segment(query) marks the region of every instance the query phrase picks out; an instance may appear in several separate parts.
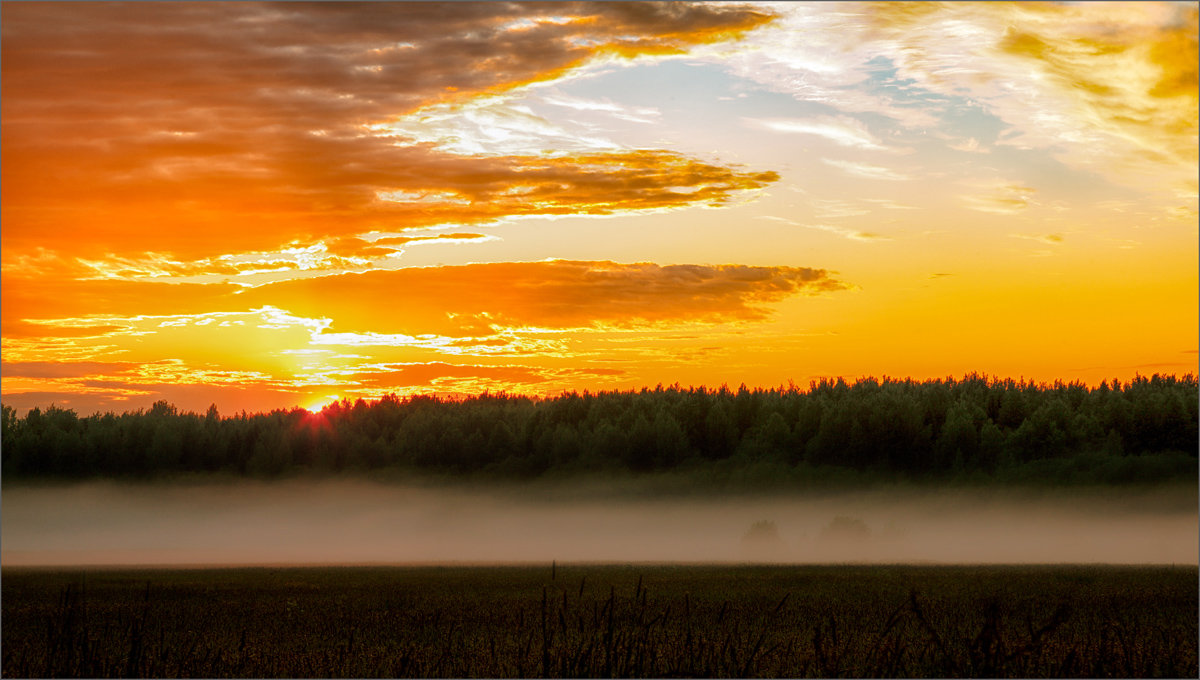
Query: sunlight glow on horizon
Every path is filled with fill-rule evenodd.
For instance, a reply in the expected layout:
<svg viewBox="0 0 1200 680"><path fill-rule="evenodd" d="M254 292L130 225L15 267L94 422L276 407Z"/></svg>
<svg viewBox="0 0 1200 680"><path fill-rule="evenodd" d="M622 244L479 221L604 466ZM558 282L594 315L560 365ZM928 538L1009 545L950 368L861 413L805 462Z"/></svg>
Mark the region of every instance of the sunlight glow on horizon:
<svg viewBox="0 0 1200 680"><path fill-rule="evenodd" d="M319 414L327 407L332 404L339 402L341 398L339 395L327 395L317 400L311 402L304 408L312 414Z"/></svg>

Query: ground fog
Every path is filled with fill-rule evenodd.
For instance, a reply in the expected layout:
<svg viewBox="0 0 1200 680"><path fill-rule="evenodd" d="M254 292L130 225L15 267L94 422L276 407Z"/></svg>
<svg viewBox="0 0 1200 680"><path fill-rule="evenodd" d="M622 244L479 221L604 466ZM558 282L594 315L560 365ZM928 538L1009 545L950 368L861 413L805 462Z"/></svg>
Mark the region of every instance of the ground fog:
<svg viewBox="0 0 1200 680"><path fill-rule="evenodd" d="M475 487L387 483L358 480L296 480L267 483L225 482L142 484L102 482L46 486L5 486L0 497L0 557L4 565L166 565L428 563L653 562L1120 563L1197 564L1199 530L1196 487L1160 487L1131 490L891 489L754 496L749 495L681 496L632 492L628 489L567 484Z"/></svg>

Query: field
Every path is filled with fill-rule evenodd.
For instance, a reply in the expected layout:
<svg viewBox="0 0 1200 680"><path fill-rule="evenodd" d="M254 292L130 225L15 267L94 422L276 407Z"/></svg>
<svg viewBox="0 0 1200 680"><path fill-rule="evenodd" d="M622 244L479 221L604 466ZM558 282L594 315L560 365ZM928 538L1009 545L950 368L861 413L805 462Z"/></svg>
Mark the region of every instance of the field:
<svg viewBox="0 0 1200 680"><path fill-rule="evenodd" d="M791 676L908 677L1197 677L1198 570L1194 567L1026 566L722 566L549 564L532 566L352 567L113 570L4 569L3 576L3 676L8 677L405 677L575 676L580 677L778 677Z"/></svg>

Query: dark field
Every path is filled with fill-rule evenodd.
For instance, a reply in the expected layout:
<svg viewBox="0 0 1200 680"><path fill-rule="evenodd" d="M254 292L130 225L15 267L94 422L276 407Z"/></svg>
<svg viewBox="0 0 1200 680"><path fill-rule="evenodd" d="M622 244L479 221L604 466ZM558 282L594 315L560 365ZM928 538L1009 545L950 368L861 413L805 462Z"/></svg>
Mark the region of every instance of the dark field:
<svg viewBox="0 0 1200 680"><path fill-rule="evenodd" d="M287 677L714 676L1197 677L1198 578L1196 567L1023 566L652 566L547 565L522 567L395 567L73 570L7 569L3 571L3 676L112 676Z"/></svg>

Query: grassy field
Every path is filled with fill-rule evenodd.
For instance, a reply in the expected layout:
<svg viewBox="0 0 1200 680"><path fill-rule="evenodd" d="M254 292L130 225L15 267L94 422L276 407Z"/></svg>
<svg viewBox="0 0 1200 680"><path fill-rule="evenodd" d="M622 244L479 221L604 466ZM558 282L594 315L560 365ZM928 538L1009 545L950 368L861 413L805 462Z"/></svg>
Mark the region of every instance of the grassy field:
<svg viewBox="0 0 1200 680"><path fill-rule="evenodd" d="M511 676L662 677L848 676L853 677L1197 677L1198 580L1196 567L1020 566L786 566L546 565L498 567L393 567L71 570L4 569L2 576L3 672L4 677L405 677L507 677Z"/></svg>

